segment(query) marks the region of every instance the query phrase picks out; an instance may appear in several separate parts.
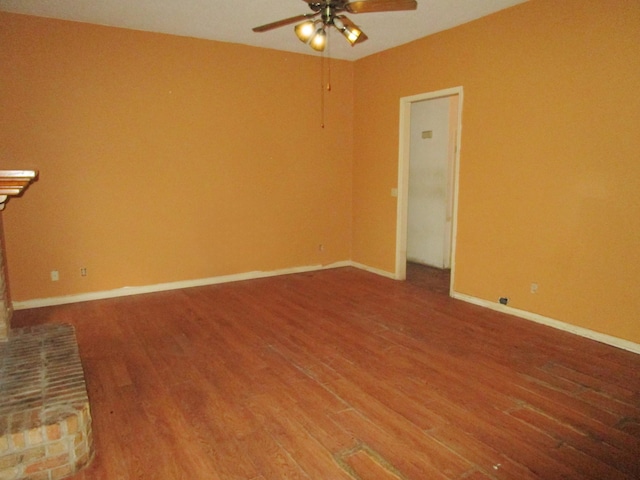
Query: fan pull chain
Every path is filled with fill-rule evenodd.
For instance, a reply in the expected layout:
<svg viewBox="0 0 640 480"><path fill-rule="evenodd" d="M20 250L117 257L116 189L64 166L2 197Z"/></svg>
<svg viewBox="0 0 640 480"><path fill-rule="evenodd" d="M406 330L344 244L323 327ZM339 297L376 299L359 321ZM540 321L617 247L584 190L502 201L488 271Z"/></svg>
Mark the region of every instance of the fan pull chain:
<svg viewBox="0 0 640 480"><path fill-rule="evenodd" d="M328 46L327 47L328 52L327 67L328 75L326 87L327 92L331 92L331 51L330 53L332 43L331 38L331 29L329 29L329 31L327 35Z"/></svg>
<svg viewBox="0 0 640 480"><path fill-rule="evenodd" d="M320 72L320 93L321 99L320 97L321 105L321 128L325 128L325 104L324 81L324 52L321 53Z"/></svg>
<svg viewBox="0 0 640 480"><path fill-rule="evenodd" d="M331 63L330 50L328 52L327 65L327 82L325 86L325 70L324 65L325 61L324 50L321 54L321 76L320 74L321 82L321 87L320 91L321 99L321 128L325 129L325 89L327 93L331 91ZM328 49L330 49L331 42L329 40L328 45L329 45Z"/></svg>

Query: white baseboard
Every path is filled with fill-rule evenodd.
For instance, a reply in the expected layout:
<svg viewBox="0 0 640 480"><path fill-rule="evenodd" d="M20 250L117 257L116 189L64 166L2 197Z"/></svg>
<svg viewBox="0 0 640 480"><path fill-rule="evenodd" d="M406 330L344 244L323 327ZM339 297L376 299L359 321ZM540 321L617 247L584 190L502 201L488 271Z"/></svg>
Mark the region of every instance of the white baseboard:
<svg viewBox="0 0 640 480"><path fill-rule="evenodd" d="M392 279L397 280L397 276L393 273L372 267L356 262L350 262L350 265L356 268L367 271L374 274Z"/></svg>
<svg viewBox="0 0 640 480"><path fill-rule="evenodd" d="M144 286L126 287L110 290L70 295L13 302L13 310L18 310L75 303L134 295L172 290L240 281L283 275L352 266L352 261L341 261L330 264L296 267L271 271L256 271L191 280L164 283Z"/></svg>
<svg viewBox="0 0 640 480"><path fill-rule="evenodd" d="M473 304L512 315L541 324L587 338L606 344L638 354L640 354L640 344L605 334L550 318L541 315L492 302L468 295L454 292L451 297Z"/></svg>
<svg viewBox="0 0 640 480"><path fill-rule="evenodd" d="M257 271L199 279L133 287L125 287L112 290L29 300L13 302L13 309L18 310L74 303L142 294L225 283L298 273L302 273L351 266L378 275L392 279L397 279L396 274L355 262L349 261L341 261L330 264L296 267L271 271ZM499 304L461 293L453 292L451 297L476 305L509 314L600 342L635 353L640 354L640 344L597 332L530 312Z"/></svg>

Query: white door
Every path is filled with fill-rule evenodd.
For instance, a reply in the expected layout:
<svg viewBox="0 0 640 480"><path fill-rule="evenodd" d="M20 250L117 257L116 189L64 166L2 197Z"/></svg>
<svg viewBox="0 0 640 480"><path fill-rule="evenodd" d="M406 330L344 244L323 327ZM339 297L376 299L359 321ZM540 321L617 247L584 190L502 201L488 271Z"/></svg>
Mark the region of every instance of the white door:
<svg viewBox="0 0 640 480"><path fill-rule="evenodd" d="M457 95L424 100L412 103L410 109L410 150L407 219L407 260L440 268L450 268L451 260L451 237L453 170L455 154L457 115Z"/></svg>

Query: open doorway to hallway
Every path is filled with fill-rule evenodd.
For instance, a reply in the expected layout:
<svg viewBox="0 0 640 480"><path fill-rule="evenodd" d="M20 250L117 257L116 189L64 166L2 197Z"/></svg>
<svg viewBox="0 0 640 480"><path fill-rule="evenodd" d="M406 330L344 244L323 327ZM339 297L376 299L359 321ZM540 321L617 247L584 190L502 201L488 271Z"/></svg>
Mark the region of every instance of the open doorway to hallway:
<svg viewBox="0 0 640 480"><path fill-rule="evenodd" d="M397 242L396 247L396 278L405 279L410 273L422 270L407 266L407 262L424 265L446 271L439 278L449 278L449 289L452 285L455 263L455 224L457 209L458 169L462 100L462 87L402 98L400 107L400 135Z"/></svg>
<svg viewBox="0 0 640 480"><path fill-rule="evenodd" d="M407 226L407 261L418 263L442 269L450 269L453 177L453 168L455 155L458 95L443 97L413 102L410 107L410 147Z"/></svg>

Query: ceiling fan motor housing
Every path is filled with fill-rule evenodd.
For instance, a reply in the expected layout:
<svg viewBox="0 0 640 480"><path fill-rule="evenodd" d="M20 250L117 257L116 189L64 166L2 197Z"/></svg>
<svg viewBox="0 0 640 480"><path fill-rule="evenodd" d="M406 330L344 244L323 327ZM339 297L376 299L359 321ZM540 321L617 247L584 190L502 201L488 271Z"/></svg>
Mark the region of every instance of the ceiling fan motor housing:
<svg viewBox="0 0 640 480"><path fill-rule="evenodd" d="M345 6L347 2L346 0L340 1L334 1L320 2L308 3L311 10L317 13L321 14L322 21L324 25L332 25L335 18L336 18L337 14L346 10Z"/></svg>
<svg viewBox="0 0 640 480"><path fill-rule="evenodd" d="M340 12L346 10L345 6L348 2L345 0L341 0L339 1L312 2L308 3L309 7L315 12L319 12L323 10L328 11Z"/></svg>

